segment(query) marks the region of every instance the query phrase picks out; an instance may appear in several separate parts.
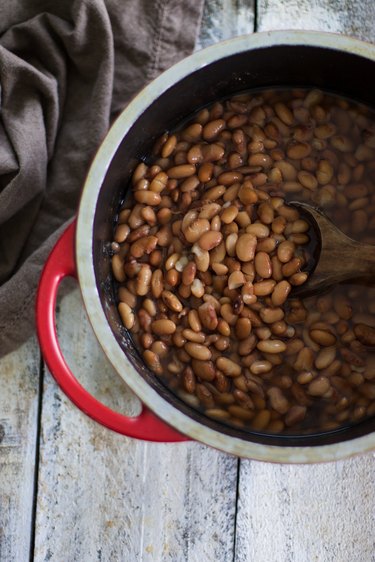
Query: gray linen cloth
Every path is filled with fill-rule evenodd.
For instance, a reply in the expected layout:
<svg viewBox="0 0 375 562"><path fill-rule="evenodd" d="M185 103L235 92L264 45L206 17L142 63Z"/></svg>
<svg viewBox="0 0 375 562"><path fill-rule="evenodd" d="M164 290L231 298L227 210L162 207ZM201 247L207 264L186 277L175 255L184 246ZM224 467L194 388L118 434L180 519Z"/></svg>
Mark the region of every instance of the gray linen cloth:
<svg viewBox="0 0 375 562"><path fill-rule="evenodd" d="M12 350L32 334L35 325L34 314L35 296L41 269L53 245L77 209L81 188L90 163L112 120L139 89L161 72L193 50L201 18L203 0L14 0L0 3L0 357Z"/></svg>

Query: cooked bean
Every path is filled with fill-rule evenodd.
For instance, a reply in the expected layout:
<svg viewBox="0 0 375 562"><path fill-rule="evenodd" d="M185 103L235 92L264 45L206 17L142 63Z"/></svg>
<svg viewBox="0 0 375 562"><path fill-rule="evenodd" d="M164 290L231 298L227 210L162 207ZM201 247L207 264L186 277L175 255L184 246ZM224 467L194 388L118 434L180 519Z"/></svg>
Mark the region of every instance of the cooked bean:
<svg viewBox="0 0 375 562"><path fill-rule="evenodd" d="M326 330L316 329L310 331L310 335L311 339L320 345L329 347L330 346L334 345L336 343L336 339L335 335L330 332Z"/></svg>
<svg viewBox="0 0 375 562"><path fill-rule="evenodd" d="M272 368L272 364L270 361L264 360L258 360L253 362L250 366L250 371L254 374L256 375L263 374L270 372Z"/></svg>
<svg viewBox="0 0 375 562"><path fill-rule="evenodd" d="M198 172L198 177L199 181L203 183L207 183L211 180L213 172L214 167L212 163L208 162L205 162L199 167Z"/></svg>
<svg viewBox="0 0 375 562"><path fill-rule="evenodd" d="M191 249L192 253L195 254L195 263L198 271L202 272L206 272L208 270L210 261L210 256L208 251L207 250L203 250L196 242ZM194 283L199 280L195 279Z"/></svg>
<svg viewBox="0 0 375 562"><path fill-rule="evenodd" d="M302 285L306 281L308 276L307 272L298 272L289 277L289 281L291 285L298 286Z"/></svg>
<svg viewBox="0 0 375 562"><path fill-rule="evenodd" d="M251 424L252 428L259 431L266 429L269 423L271 418L271 414L269 410L263 409L252 419Z"/></svg>
<svg viewBox="0 0 375 562"><path fill-rule="evenodd" d="M263 278L267 278L271 277L272 273L272 266L270 256L265 252L260 251L256 253L255 258L255 268L256 272L259 276Z"/></svg>
<svg viewBox="0 0 375 562"><path fill-rule="evenodd" d="M305 417L307 409L306 406L300 405L293 405L287 413L285 419L285 424L289 427L295 425L303 420Z"/></svg>
<svg viewBox="0 0 375 562"><path fill-rule="evenodd" d="M286 350L286 346L284 342L280 340L274 340L270 339L268 340L263 340L258 342L257 347L260 351L271 354L278 353L282 352Z"/></svg>
<svg viewBox="0 0 375 562"><path fill-rule="evenodd" d="M255 295L258 296L266 296L272 293L276 284L277 283L273 280L264 280L253 284L253 290Z"/></svg>
<svg viewBox="0 0 375 562"><path fill-rule="evenodd" d="M162 319L158 320L154 320L151 324L151 328L153 332L157 335L168 335L173 334L176 330L176 324L171 320L165 319Z"/></svg>
<svg viewBox="0 0 375 562"><path fill-rule="evenodd" d="M323 376L319 376L317 377L311 381L308 387L308 393L313 396L323 396L330 388L330 384L329 379Z"/></svg>
<svg viewBox="0 0 375 562"><path fill-rule="evenodd" d="M131 308L128 304L124 302L120 302L118 306L119 313L122 321L124 325L128 330L132 329L135 323L135 316Z"/></svg>
<svg viewBox="0 0 375 562"><path fill-rule="evenodd" d="M272 324L281 320L284 318L284 311L282 308L278 307L274 308L275 307L263 307L260 311L260 316L263 322L267 324Z"/></svg>
<svg viewBox="0 0 375 562"><path fill-rule="evenodd" d="M255 203L258 201L258 196L255 190L254 189L253 184L249 182L244 182L240 187L238 192L238 196L241 202L245 205L247 205Z"/></svg>
<svg viewBox="0 0 375 562"><path fill-rule="evenodd" d="M211 140L217 136L220 132L226 125L226 122L222 119L218 119L211 121L204 126L203 128L202 135L205 140Z"/></svg>
<svg viewBox="0 0 375 562"><path fill-rule="evenodd" d="M186 178L191 176L195 174L196 169L194 165L190 164L182 164L168 169L167 172L168 177L173 179L177 179Z"/></svg>
<svg viewBox="0 0 375 562"><path fill-rule="evenodd" d="M354 326L354 334L363 345L370 346L375 346L375 328L371 326L361 323L359 323Z"/></svg>
<svg viewBox="0 0 375 562"><path fill-rule="evenodd" d="M199 306L198 311L199 318L203 326L209 330L215 330L218 324L218 320L215 308L209 301Z"/></svg>
<svg viewBox="0 0 375 562"><path fill-rule="evenodd" d="M261 223L255 223L248 225L246 228L246 232L253 235L259 239L266 238L270 235L270 231L268 226Z"/></svg>
<svg viewBox="0 0 375 562"><path fill-rule="evenodd" d="M200 403L206 408L214 408L215 404L212 394L212 392L203 384L197 384L196 387L196 394Z"/></svg>
<svg viewBox="0 0 375 562"><path fill-rule="evenodd" d="M328 184L332 179L334 171L332 166L330 162L327 160L321 160L318 165L316 176L319 183L319 184L324 185Z"/></svg>
<svg viewBox="0 0 375 562"><path fill-rule="evenodd" d="M164 290L161 295L163 301L172 311L177 312L181 312L183 308L183 306L178 297L174 295L171 291L165 290Z"/></svg>
<svg viewBox="0 0 375 562"><path fill-rule="evenodd" d="M137 294L141 296L148 294L151 283L152 274L151 269L148 264L144 264L146 265L142 265L137 277L137 282L136 286Z"/></svg>
<svg viewBox="0 0 375 562"><path fill-rule="evenodd" d="M294 121L294 117L292 112L291 111L285 104L281 102L277 102L274 107L275 111L277 115L281 120L281 121L287 125L293 125Z"/></svg>
<svg viewBox="0 0 375 562"><path fill-rule="evenodd" d="M111 261L112 271L116 281L120 282L120 283L125 281L126 277L123 260L119 254L114 254L112 257Z"/></svg>
<svg viewBox="0 0 375 562"><path fill-rule="evenodd" d="M307 157L310 153L311 151L311 147L308 143L296 142L290 144L287 149L287 156L291 159L296 160L300 160Z"/></svg>
<svg viewBox="0 0 375 562"><path fill-rule="evenodd" d="M299 258L292 258L289 262L285 263L281 266L281 272L282 276L286 277L290 277L297 273L300 269L302 264L302 260Z"/></svg>
<svg viewBox="0 0 375 562"><path fill-rule="evenodd" d="M213 144L206 145L202 145L201 149L203 158L203 162L207 163L208 162L215 162L219 160L223 157L225 151L223 147L221 145L212 143Z"/></svg>
<svg viewBox="0 0 375 562"><path fill-rule="evenodd" d="M192 294L197 298L201 298L204 294L205 291L204 287L202 283L199 279L194 279L194 280L191 286L191 294Z"/></svg>
<svg viewBox="0 0 375 562"><path fill-rule="evenodd" d="M200 332L202 328L201 321L200 323L198 312L195 310L190 310L188 314L188 322L191 329L196 332Z"/></svg>
<svg viewBox="0 0 375 562"><path fill-rule="evenodd" d="M193 371L198 379L201 379L209 382L214 380L216 375L216 370L214 365L212 361L201 360L194 358L191 363Z"/></svg>
<svg viewBox="0 0 375 562"><path fill-rule="evenodd" d="M254 235L247 233L240 235L237 241L236 246L236 254L239 259L244 262L250 261L254 258L257 241L256 237Z"/></svg>
<svg viewBox="0 0 375 562"><path fill-rule="evenodd" d="M320 370L327 369L331 364L334 360L336 356L336 349L333 347L325 347L320 351L316 357L315 362L315 364L316 368Z"/></svg>
<svg viewBox="0 0 375 562"><path fill-rule="evenodd" d="M184 347L188 354L195 359L197 359L203 361L207 361L211 359L212 354L209 348L204 346L204 345L193 342L187 342Z"/></svg>
<svg viewBox="0 0 375 562"><path fill-rule="evenodd" d="M235 220L237 216L239 211L238 207L234 205L230 205L230 206L225 208L222 212L220 216L222 222L226 224L230 224L231 223Z"/></svg>
<svg viewBox="0 0 375 562"><path fill-rule="evenodd" d="M159 194L152 191L143 190L139 190L134 192L134 197L137 202L143 204L148 205L155 206L159 205L161 201L161 197Z"/></svg>
<svg viewBox="0 0 375 562"><path fill-rule="evenodd" d="M290 261L293 257L293 256L295 249L295 244L289 241L282 241L278 247L277 252L277 256L281 263L286 263Z"/></svg>
<svg viewBox="0 0 375 562"><path fill-rule="evenodd" d="M217 232L212 230L209 231L204 233L199 239L199 244L202 249L210 251L211 250L220 244L223 238L223 236L221 232Z"/></svg>
<svg viewBox="0 0 375 562"><path fill-rule="evenodd" d="M302 371L309 370L312 368L314 360L314 355L312 350L311 347L303 347L303 348L299 350L297 357L295 361L295 367L298 371Z"/></svg>
<svg viewBox="0 0 375 562"><path fill-rule="evenodd" d="M302 385L307 384L312 380L314 376L312 372L310 371L302 371L297 377L297 382Z"/></svg>
<svg viewBox="0 0 375 562"><path fill-rule="evenodd" d="M210 230L210 222L206 219L200 218L196 218L187 224L183 222L181 226L182 233L183 233L186 239L190 243L194 243L199 240L202 235Z"/></svg>
<svg viewBox="0 0 375 562"><path fill-rule="evenodd" d="M164 172L159 172L152 180L149 186L149 190L154 193L159 194L164 190L166 186L168 181L168 177L166 173Z"/></svg>
<svg viewBox="0 0 375 562"><path fill-rule="evenodd" d="M187 328L182 331L182 334L186 340L192 341L198 343L204 343L205 339L205 334L201 332L196 332L189 328Z"/></svg>
<svg viewBox="0 0 375 562"><path fill-rule="evenodd" d="M251 322L249 318L239 318L236 323L235 326L235 331L238 338L238 339L243 340L247 338L250 335L252 326L251 327ZM225 334L228 335L230 334Z"/></svg>
<svg viewBox="0 0 375 562"><path fill-rule="evenodd" d="M270 387L267 392L269 399L271 407L276 411L281 414L285 414L289 408L289 404L283 393L280 388L276 387Z"/></svg>
<svg viewBox="0 0 375 562"><path fill-rule="evenodd" d="M195 279L196 271L197 270L195 262L189 261L185 266L182 272L182 282L186 285L191 285Z"/></svg>
<svg viewBox="0 0 375 562"><path fill-rule="evenodd" d="M118 291L118 297L120 302L125 302L131 308L135 308L135 307L137 303L137 296L131 292L130 292L128 288L121 286Z"/></svg>
<svg viewBox="0 0 375 562"><path fill-rule="evenodd" d="M147 236L137 240L131 245L130 250L131 255L135 258L140 258L151 253L155 248L158 243L158 238L155 236Z"/></svg>
<svg viewBox="0 0 375 562"><path fill-rule="evenodd" d="M161 365L160 360L157 354L150 350L145 350L143 353L143 357L146 363L152 371L159 375L161 374L163 370Z"/></svg>
<svg viewBox="0 0 375 562"><path fill-rule="evenodd" d="M241 373L241 366L233 361L226 357L219 357L216 362L216 364L217 368L223 372L226 376L232 377L236 377L240 375Z"/></svg>
<svg viewBox="0 0 375 562"><path fill-rule="evenodd" d="M244 285L246 281L246 279L244 275L241 271L234 271L229 275L228 282L228 288L231 290L236 289Z"/></svg>
<svg viewBox="0 0 375 562"><path fill-rule="evenodd" d="M271 298L273 306L280 306L285 303L291 290L291 286L289 282L285 280L281 280L274 286Z"/></svg>

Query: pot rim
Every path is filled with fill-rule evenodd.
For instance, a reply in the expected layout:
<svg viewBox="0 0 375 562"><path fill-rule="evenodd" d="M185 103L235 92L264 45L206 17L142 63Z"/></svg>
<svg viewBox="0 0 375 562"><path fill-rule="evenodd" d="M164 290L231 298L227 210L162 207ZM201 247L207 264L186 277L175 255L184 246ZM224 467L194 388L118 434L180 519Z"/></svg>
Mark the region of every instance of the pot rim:
<svg viewBox="0 0 375 562"><path fill-rule="evenodd" d="M110 164L122 140L137 119L153 101L157 99L165 90L191 73L222 58L241 52L282 45L320 47L347 52L375 61L375 45L346 36L326 32L295 30L291 31L270 31L241 36L218 43L195 53L184 59L163 73L144 88L127 106L112 125L98 150L89 170L83 189L78 213L76 235L76 257L79 283L87 313L97 338L107 357L115 369L141 401L167 423L193 439L236 456L271 462L300 463L323 462L336 460L375 449L375 432L349 440L327 445L301 446L280 446L259 444L219 432L189 417L167 401L142 378L127 358L113 334L103 310L96 284L92 245L97 199Z"/></svg>

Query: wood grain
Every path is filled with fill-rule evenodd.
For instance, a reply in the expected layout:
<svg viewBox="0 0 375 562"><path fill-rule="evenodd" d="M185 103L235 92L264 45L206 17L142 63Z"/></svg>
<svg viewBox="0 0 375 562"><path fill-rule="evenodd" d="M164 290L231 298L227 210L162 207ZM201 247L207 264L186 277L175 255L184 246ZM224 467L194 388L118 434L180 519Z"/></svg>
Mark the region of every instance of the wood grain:
<svg viewBox="0 0 375 562"><path fill-rule="evenodd" d="M234 527L238 460L196 443L180 444L153 444L129 439L103 428L84 415L62 394L51 377L46 375L43 395L38 504L36 524L35 561L56 560L64 553L64 560L149 561L203 561L231 560L233 555ZM63 299L60 308L58 325L62 347L68 362L84 385L95 392L96 397L122 412L133 413L138 409L138 403L106 361L94 337L81 304L78 290Z"/></svg>
<svg viewBox="0 0 375 562"><path fill-rule="evenodd" d="M369 562L375 560L375 491L374 487L375 469L374 455L369 455L335 463L306 466L275 465L248 461L241 461L235 562L255 561L260 562L347 562Z"/></svg>
<svg viewBox="0 0 375 562"><path fill-rule="evenodd" d="M375 560L375 495L374 491L375 459L373 454L339 462L323 465L300 466L274 465L245 460L241 460L237 514L235 562L348 562L370 562ZM336 0L258 0L257 5L257 31L267 31L273 29L304 29L339 32L365 39L375 40L374 13L373 1L351 2Z"/></svg>
<svg viewBox="0 0 375 562"><path fill-rule="evenodd" d="M252 33L254 30L254 0L205 0L201 25L199 34L196 44L196 49L204 48L219 41L228 39L239 35Z"/></svg>
<svg viewBox="0 0 375 562"><path fill-rule="evenodd" d="M47 373L44 387L39 479L34 561L56 560L83 561L165 562L233 562L238 460L196 443L163 445L133 441L99 426L86 417L68 401ZM80 302L79 295L76 291L63 300L59 317L59 330L62 346L68 362L83 385L105 403L123 413L136 414L140 405L106 361L95 340ZM253 0L216 0L206 2L197 49L222 39L253 31Z"/></svg>
<svg viewBox="0 0 375 562"><path fill-rule="evenodd" d="M350 1L345 0L257 0L257 31L265 31L279 29L300 29L336 32L353 36L365 40L374 41L375 13L373 0Z"/></svg>
<svg viewBox="0 0 375 562"><path fill-rule="evenodd" d="M131 440L101 427L81 413L61 392L47 372L44 380L34 561L188 562L375 562L375 543L375 458L370 455L327 465L309 466L283 466L236 459L196 443L162 445ZM0 561L28 561L32 522L34 465L38 402L38 352L34 341L1 362L0 368L4 389L0 398L0 404L5 435L0 447L1 478L0 499ZM85 386L106 404L124 413L135 414L139 409L139 403L106 361L93 335L80 301L79 292L75 290L61 301L59 316L59 335L69 364ZM257 5L257 30L292 28L329 30L375 40L373 1L351 2L344 0L258 0ZM254 29L253 0L208 0L205 4L202 27L196 48Z"/></svg>
<svg viewBox="0 0 375 562"><path fill-rule="evenodd" d="M0 367L1 392L0 397L0 560L6 562L15 561L25 561L29 559L33 520L34 478L38 417L40 354L34 337L17 350L1 359Z"/></svg>

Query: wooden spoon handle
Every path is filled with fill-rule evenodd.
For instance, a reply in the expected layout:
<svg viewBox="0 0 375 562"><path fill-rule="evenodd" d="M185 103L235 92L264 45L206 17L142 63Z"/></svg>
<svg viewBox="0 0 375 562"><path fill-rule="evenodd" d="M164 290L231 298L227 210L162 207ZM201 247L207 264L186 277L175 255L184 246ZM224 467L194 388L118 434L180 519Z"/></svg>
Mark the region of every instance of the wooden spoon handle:
<svg viewBox="0 0 375 562"><path fill-rule="evenodd" d="M325 286L337 284L346 281L363 280L375 282L375 246L364 245L351 239L340 233L340 241L331 241L323 246L319 262L313 274L315 284L324 282Z"/></svg>
<svg viewBox="0 0 375 562"><path fill-rule="evenodd" d="M358 242L347 239L349 242L342 255L342 260L345 264L342 265L342 274L347 274L346 279L356 279L358 278L375 281L375 246L362 244Z"/></svg>

